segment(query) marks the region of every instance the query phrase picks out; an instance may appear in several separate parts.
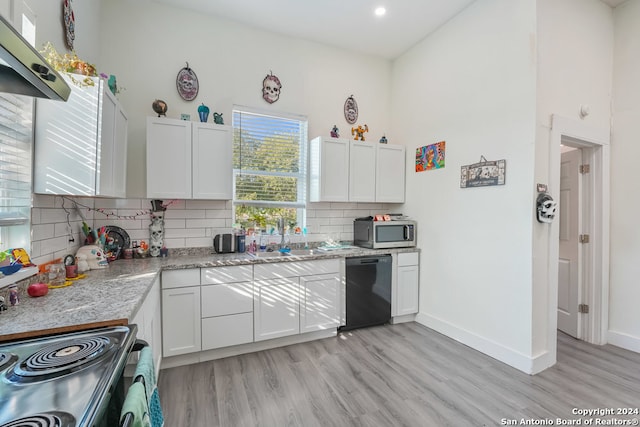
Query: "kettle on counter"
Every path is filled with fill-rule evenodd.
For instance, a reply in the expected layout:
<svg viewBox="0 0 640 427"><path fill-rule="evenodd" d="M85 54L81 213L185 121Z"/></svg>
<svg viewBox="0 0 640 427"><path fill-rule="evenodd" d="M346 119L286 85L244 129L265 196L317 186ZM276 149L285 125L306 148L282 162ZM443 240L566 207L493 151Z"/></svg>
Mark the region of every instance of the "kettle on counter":
<svg viewBox="0 0 640 427"><path fill-rule="evenodd" d="M214 237L213 244L213 248L216 253L231 253L236 251L236 240L234 235L230 233L226 233L224 234L218 234Z"/></svg>

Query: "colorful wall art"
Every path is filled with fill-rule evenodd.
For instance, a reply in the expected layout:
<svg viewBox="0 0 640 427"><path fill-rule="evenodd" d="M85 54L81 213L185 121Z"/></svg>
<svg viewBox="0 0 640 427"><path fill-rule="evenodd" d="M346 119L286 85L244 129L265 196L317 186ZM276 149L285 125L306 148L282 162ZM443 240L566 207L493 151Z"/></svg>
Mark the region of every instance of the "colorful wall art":
<svg viewBox="0 0 640 427"><path fill-rule="evenodd" d="M416 164L415 168L416 172L420 172L430 170L443 168L445 165L445 141L439 141L441 142L421 147L416 149Z"/></svg>

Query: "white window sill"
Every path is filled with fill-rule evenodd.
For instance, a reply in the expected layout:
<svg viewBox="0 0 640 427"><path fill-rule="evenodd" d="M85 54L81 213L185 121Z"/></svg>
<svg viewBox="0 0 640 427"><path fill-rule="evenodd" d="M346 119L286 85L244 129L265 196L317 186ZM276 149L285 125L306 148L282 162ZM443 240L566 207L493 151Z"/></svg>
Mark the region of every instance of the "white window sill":
<svg viewBox="0 0 640 427"><path fill-rule="evenodd" d="M27 267L21 269L17 272L8 276L0 275L0 289L4 288L19 281L35 275L38 273L38 266L34 267Z"/></svg>

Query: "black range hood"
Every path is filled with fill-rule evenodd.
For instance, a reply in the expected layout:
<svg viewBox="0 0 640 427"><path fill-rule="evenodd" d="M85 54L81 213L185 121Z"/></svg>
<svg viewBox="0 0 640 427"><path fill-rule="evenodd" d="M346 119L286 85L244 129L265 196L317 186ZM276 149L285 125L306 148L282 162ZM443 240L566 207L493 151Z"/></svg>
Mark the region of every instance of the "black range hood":
<svg viewBox="0 0 640 427"><path fill-rule="evenodd" d="M0 16L0 92L5 92L49 99L66 101L70 94L70 88L64 80L47 62L11 25L4 17Z"/></svg>

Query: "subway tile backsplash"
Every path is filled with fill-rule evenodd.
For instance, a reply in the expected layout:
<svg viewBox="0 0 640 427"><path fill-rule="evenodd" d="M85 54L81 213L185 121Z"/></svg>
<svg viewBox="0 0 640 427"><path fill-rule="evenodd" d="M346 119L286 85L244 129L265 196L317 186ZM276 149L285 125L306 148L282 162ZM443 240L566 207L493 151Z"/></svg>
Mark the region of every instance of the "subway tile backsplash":
<svg viewBox="0 0 640 427"><path fill-rule="evenodd" d="M144 240L149 241L150 203L149 199L110 199L65 197L34 194L34 200L32 212L32 259L36 264L48 261L75 252L85 239L80 229L84 217L89 227L98 228L104 225L118 226L126 230L132 240ZM165 212L165 245L169 248L211 247L213 235L232 231L232 201L177 200L170 204ZM402 205L369 203L308 203L306 214L306 226L309 234L308 241L323 241L329 238L351 241L353 237L353 220L358 217L390 212L402 212ZM302 242L302 238L294 235L292 242ZM78 210L74 206L73 201L78 201Z"/></svg>

